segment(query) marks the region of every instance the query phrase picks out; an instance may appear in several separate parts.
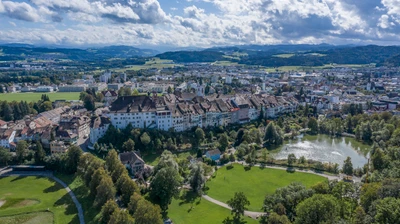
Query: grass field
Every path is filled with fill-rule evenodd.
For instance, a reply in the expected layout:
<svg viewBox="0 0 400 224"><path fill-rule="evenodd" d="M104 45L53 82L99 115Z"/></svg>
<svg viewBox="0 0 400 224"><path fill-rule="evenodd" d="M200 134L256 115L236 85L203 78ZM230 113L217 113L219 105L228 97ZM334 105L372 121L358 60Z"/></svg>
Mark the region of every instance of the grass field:
<svg viewBox="0 0 400 224"><path fill-rule="evenodd" d="M56 174L57 177L67 184L74 193L78 200L82 206L84 213L85 224L94 224L98 222L98 215L100 211L96 210L93 206L93 201L94 199L89 197L89 190L84 184L80 177L78 177L74 175L70 175Z"/></svg>
<svg viewBox="0 0 400 224"><path fill-rule="evenodd" d="M294 56L296 54L279 54L277 55L273 55L274 57L285 58L289 58Z"/></svg>
<svg viewBox="0 0 400 224"><path fill-rule="evenodd" d="M279 72L298 71L308 71L315 70L328 69L340 67L354 68L369 67L375 67L375 65L373 64L327 64L328 65L320 66L289 66L273 67L275 68L270 67L263 69L267 72Z"/></svg>
<svg viewBox="0 0 400 224"><path fill-rule="evenodd" d="M169 207L168 212L168 217L172 220L174 224L208 224L221 223L226 217L230 216L230 211L227 209L219 206L207 201L207 200L196 197L189 193L184 192L180 199L174 199ZM254 224L258 223L258 221L245 217L245 221L247 221L247 224Z"/></svg>
<svg viewBox="0 0 400 224"><path fill-rule="evenodd" d="M4 204L0 208L0 223L57 223L61 224L68 223L79 223L79 221L76 208L70 196L62 186L55 182L45 177L7 177L3 178L0 178L0 199ZM28 222L23 222L23 220L30 221Z"/></svg>
<svg viewBox="0 0 400 224"><path fill-rule="evenodd" d="M217 172L215 178L211 178L205 185L209 188L206 194L213 198L226 203L230 199L232 198L235 192L244 192L250 202L249 210L254 211L261 211L263 201L266 195L274 193L277 188L286 186L293 182L300 182L309 187L317 183L325 180L325 178L317 175L297 172L293 173L290 173L283 170L254 167L247 171L246 171L242 165L236 164L229 170L225 167L220 168Z"/></svg>
<svg viewBox="0 0 400 224"><path fill-rule="evenodd" d="M35 102L41 99L41 96L46 93L49 97L51 101L60 100L79 100L79 97L80 93L72 92L74 93L65 92L45 93L32 93L28 92L30 93L12 93L0 94L0 100L5 100L10 102L13 101L20 101Z"/></svg>

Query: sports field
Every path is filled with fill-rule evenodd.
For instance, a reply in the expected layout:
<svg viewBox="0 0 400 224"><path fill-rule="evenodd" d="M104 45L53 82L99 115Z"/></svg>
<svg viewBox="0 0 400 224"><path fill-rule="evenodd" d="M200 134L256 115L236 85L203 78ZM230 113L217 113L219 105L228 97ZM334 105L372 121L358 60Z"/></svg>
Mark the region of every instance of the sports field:
<svg viewBox="0 0 400 224"><path fill-rule="evenodd" d="M59 184L50 179L43 177L16 177L8 177L0 178L0 223L27 223L31 224L52 223L60 224L69 223L79 223L79 219L77 214L77 210L70 196L64 188Z"/></svg>
<svg viewBox="0 0 400 224"><path fill-rule="evenodd" d="M0 94L0 100L3 101L5 100L11 102L11 101L15 101L19 102L20 101L35 102L41 99L41 96L44 94L48 95L51 101L60 100L79 100L79 97L80 93L76 92L71 93L67 92L63 92L45 93L33 93L29 92L27 93L10 93Z"/></svg>

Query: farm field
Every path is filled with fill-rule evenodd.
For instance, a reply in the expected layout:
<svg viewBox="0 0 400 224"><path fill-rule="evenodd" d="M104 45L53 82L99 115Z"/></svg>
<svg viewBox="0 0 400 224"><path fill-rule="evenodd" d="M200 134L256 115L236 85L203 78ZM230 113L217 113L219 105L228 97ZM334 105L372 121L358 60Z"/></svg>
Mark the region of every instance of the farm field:
<svg viewBox="0 0 400 224"><path fill-rule="evenodd" d="M79 219L77 214L77 210L70 196L62 186L54 181L45 177L22 177L15 176L0 178L0 205L0 223L27 223L31 224L42 223L54 223L58 224L71 223L79 223Z"/></svg>
<svg viewBox="0 0 400 224"><path fill-rule="evenodd" d="M232 198L235 192L244 192L250 202L249 211L261 211L262 209L263 201L266 195L273 194L277 188L286 186L293 182L302 182L307 188L319 182L326 180L326 178L317 175L297 172L291 173L284 170L273 169L256 167L252 167L250 170L246 171L244 166L238 164L234 164L232 169L227 170L227 167L222 167L215 173L215 177L210 179L206 184L207 189L207 195L215 199L225 203Z"/></svg>
<svg viewBox="0 0 400 224"><path fill-rule="evenodd" d="M0 94L0 100L3 101L5 100L10 102L13 101L20 101L35 102L41 99L41 96L44 94L48 95L51 101L60 100L79 100L79 97L80 93L76 92L71 92L73 93L68 92L64 92L44 93L34 93L29 92L25 93L8 93Z"/></svg>

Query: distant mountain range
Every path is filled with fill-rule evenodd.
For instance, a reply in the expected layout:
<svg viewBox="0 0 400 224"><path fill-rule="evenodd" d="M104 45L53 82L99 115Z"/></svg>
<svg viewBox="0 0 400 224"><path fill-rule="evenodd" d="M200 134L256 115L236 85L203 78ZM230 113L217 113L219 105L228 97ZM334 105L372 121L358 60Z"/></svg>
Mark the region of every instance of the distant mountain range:
<svg viewBox="0 0 400 224"><path fill-rule="evenodd" d="M206 49L192 48L181 48L177 51L172 51L161 53L155 50L149 49L144 49L128 46L112 46L82 49L74 48L38 47L33 45L25 44L12 43L10 44L0 44L0 61L10 61L21 60L29 58L39 58L68 59L76 61L102 61L114 58L126 59L131 58L138 58L157 57L172 60L178 63L204 62L227 61L237 62L243 64L264 66L268 67L291 66L318 66L335 63L336 64L369 64L374 63L378 65L400 66L400 46L384 46L370 45L366 46L346 45L340 45L340 46L325 44L312 45L308 44L292 45L243 45L237 46L215 47Z"/></svg>

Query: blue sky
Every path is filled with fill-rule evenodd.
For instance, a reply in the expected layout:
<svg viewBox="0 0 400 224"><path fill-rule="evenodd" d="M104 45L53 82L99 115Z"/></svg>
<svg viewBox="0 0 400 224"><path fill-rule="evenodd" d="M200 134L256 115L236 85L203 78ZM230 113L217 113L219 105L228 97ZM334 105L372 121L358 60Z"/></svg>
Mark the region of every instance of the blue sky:
<svg viewBox="0 0 400 224"><path fill-rule="evenodd" d="M205 47L250 44L296 44L300 43L315 44L321 43L340 44L367 44L400 45L400 0L177 0L14 0L0 0L0 43L26 43L40 45L76 46L80 47L110 45L129 45L141 47Z"/></svg>

